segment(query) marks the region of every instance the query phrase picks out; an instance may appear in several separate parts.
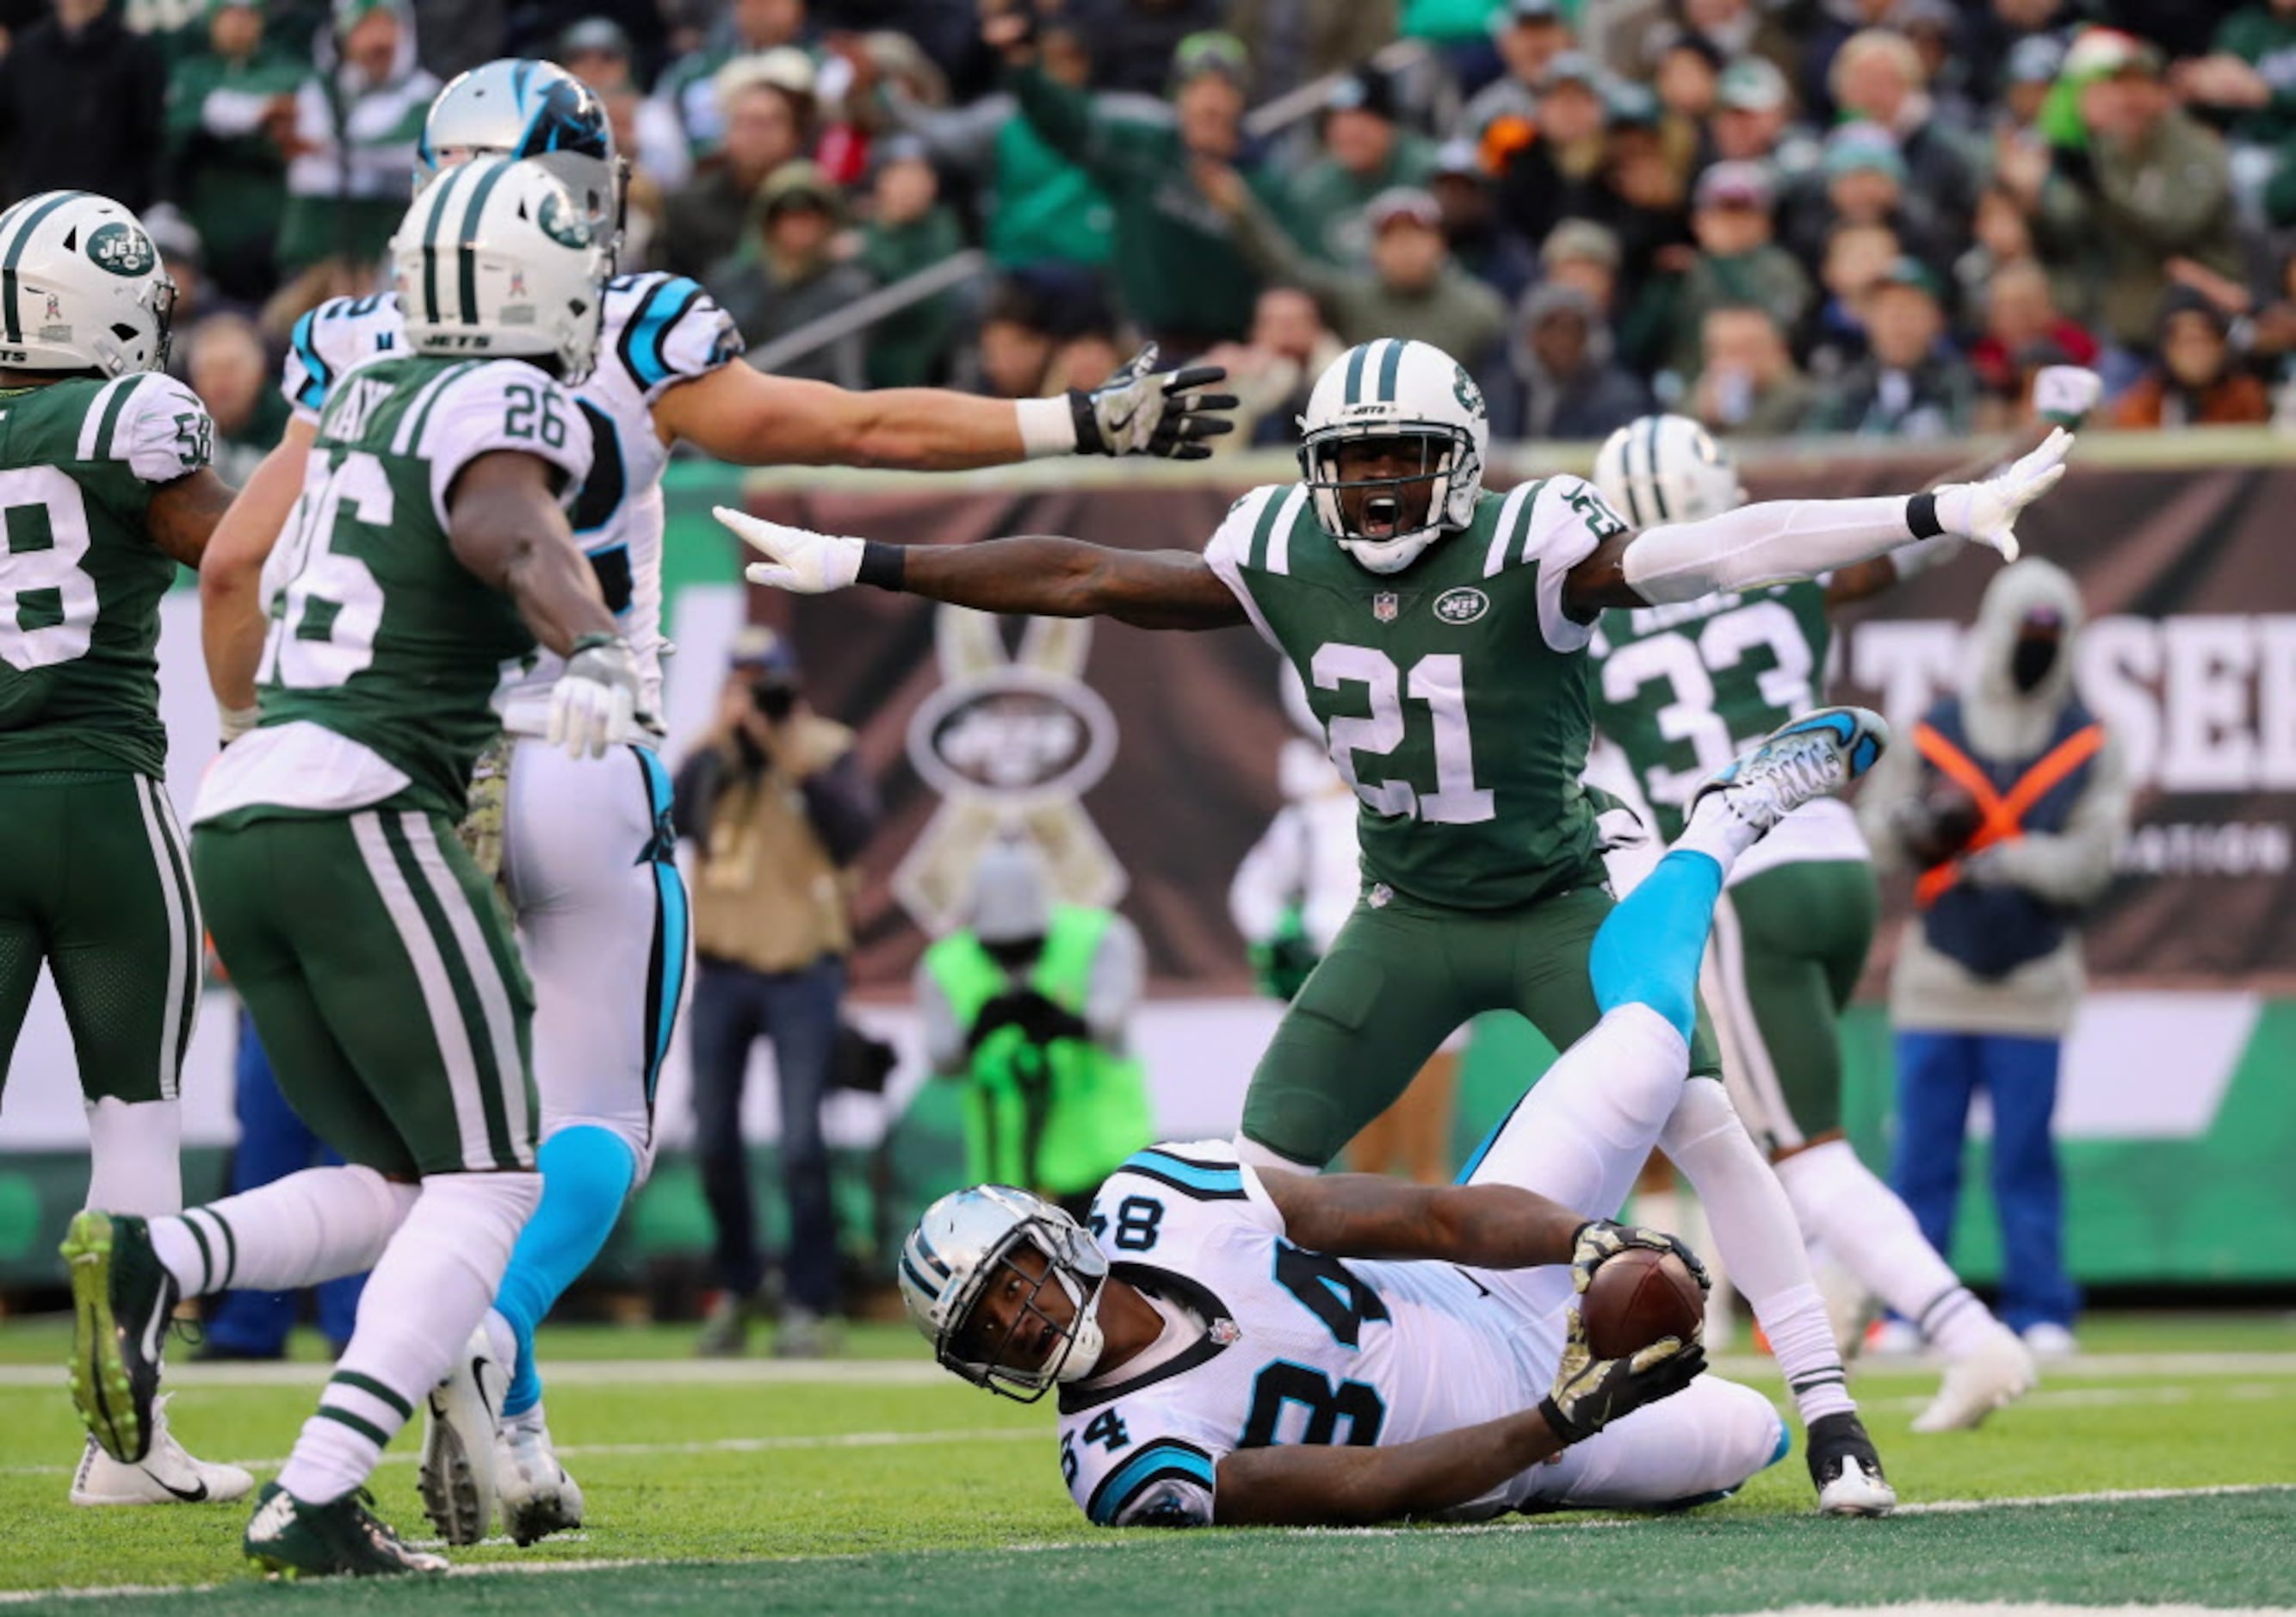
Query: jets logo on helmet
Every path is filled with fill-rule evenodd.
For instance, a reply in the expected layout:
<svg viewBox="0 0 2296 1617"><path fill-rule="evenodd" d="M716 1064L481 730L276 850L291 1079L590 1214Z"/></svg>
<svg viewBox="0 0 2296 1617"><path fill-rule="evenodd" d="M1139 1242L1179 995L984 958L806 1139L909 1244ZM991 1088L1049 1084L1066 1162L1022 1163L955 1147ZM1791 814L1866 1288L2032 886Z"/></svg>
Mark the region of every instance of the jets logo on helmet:
<svg viewBox="0 0 2296 1617"><path fill-rule="evenodd" d="M942 1365L968 1381L1023 1402L1036 1401L1057 1382L1080 1380L1091 1373L1105 1345L1096 1310L1108 1268L1106 1256L1073 1217L1032 1193L1004 1186L982 1186L945 1195L928 1208L904 1244L898 1280L906 1312ZM1065 1300L1065 1308L1044 1306L1048 1288Z"/></svg>
<svg viewBox="0 0 2296 1617"><path fill-rule="evenodd" d="M1394 573L1408 566L1446 531L1466 528L1473 520L1488 453L1488 417L1480 392L1454 358L1428 343L1385 338L1359 345L1339 357L1318 380L1301 419L1300 466L1320 527L1357 562L1373 573Z"/></svg>
<svg viewBox="0 0 2296 1617"><path fill-rule="evenodd" d="M1593 480L1604 499L1637 528L1662 522L1698 521L1736 507L1746 499L1734 458L1698 422L1679 415L1642 416L1613 432L1597 452Z"/></svg>
<svg viewBox="0 0 2296 1617"><path fill-rule="evenodd" d="M583 229L548 229L543 220L554 209L562 222L579 218L562 181L532 160L482 158L455 168L414 201L390 246L408 342L419 352L553 358L564 380L578 382L593 368L599 340L603 283L611 267L608 252Z"/></svg>
<svg viewBox="0 0 2296 1617"><path fill-rule="evenodd" d="M590 232L603 242L618 244L622 225L627 165L616 153L609 115L597 94L558 64L540 60L504 58L470 70L450 81L431 104L418 146L414 188L419 198L441 174L476 156L535 159L564 182Z"/></svg>
<svg viewBox="0 0 2296 1617"><path fill-rule="evenodd" d="M124 205L94 193L55 190L28 198L0 213L0 365L35 371L94 371L107 377L160 368L167 359L176 291L139 220ZM30 325L36 308L43 324Z"/></svg>

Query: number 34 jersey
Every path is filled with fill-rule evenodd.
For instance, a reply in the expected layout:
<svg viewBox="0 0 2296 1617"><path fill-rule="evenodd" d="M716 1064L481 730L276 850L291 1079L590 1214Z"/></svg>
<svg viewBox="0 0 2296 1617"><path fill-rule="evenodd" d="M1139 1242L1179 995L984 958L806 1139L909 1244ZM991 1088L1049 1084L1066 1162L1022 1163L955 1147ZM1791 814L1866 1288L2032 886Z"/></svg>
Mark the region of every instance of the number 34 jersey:
<svg viewBox="0 0 2296 1617"><path fill-rule="evenodd" d="M1392 1446L1524 1410L1545 1395L1560 1346L1554 1324L1541 1325L1471 1271L1440 1262L1342 1261L1293 1245L1255 1172L1224 1141L1153 1146L1131 1157L1097 1192L1088 1222L1116 1276L1149 1294L1168 1323L1158 1347L1108 1377L1061 1389L1060 1460L1073 1498L1096 1525L1194 1525L1212 1521L1217 1464L1232 1451L1280 1444ZM1515 1490L1508 1483L1454 1514L1485 1516L1506 1506Z"/></svg>
<svg viewBox="0 0 2296 1617"><path fill-rule="evenodd" d="M1359 841L1365 877L1427 903L1467 909L1508 908L1603 880L1594 809L1580 784L1592 730L1584 649L1592 631L1563 612L1565 576L1603 538L1626 528L1584 480L1559 475L1481 496L1470 527L1444 536L1407 569L1387 576L1364 570L1323 531L1304 485L1259 488L1239 500L1204 550L1205 560L1300 677L1336 767L1360 799Z"/></svg>
<svg viewBox="0 0 2296 1617"><path fill-rule="evenodd" d="M590 558L603 594L638 655L645 685L640 704L648 712L659 712L664 513L660 480L670 454L651 420L651 406L668 388L716 370L739 356L743 344L731 320L697 283L683 277L652 273L617 276L605 285L598 357L594 373L572 390L594 442L593 466L570 513L578 543ZM325 302L295 325L282 389L300 420L314 423L335 383L374 355L404 349L403 319L395 295ZM510 699L512 728L529 729L562 665L546 653Z"/></svg>
<svg viewBox="0 0 2296 1617"><path fill-rule="evenodd" d="M178 567L148 537L145 516L153 490L208 465L213 431L206 407L183 384L161 373L135 373L107 381L78 378L0 392L0 518L4 518L4 554L0 554L0 774L77 769L162 776L168 741L158 712L157 660L160 601Z"/></svg>

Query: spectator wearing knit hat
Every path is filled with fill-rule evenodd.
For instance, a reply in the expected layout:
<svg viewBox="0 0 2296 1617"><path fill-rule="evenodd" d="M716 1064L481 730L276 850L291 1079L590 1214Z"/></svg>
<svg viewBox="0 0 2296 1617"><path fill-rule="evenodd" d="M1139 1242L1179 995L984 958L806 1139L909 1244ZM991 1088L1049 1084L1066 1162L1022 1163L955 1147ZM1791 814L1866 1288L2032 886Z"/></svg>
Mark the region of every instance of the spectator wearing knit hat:
<svg viewBox="0 0 2296 1617"><path fill-rule="evenodd" d="M1774 241L1772 185L1766 170L1757 164L1726 161L1710 168L1698 178L1691 222L1701 250L1683 277L1677 302L1669 367L1684 378L1695 377L1701 364L1705 316L1719 307L1749 305L1764 309L1784 330L1797 329L1809 312L1815 295L1812 281L1795 259Z"/></svg>
<svg viewBox="0 0 2296 1617"><path fill-rule="evenodd" d="M873 290L873 283L866 269L839 256L837 237L846 218L841 194L814 163L802 160L785 164L768 177L758 193L749 246L713 271L709 280L719 301L753 349L847 307ZM829 382L852 390L866 385L865 350L861 334L853 333L812 352L774 365L775 374Z"/></svg>
<svg viewBox="0 0 2296 1617"><path fill-rule="evenodd" d="M1956 119L1942 117L1926 86L1928 70L1919 51L1902 33L1871 28L1850 37L1834 57L1828 78L1843 119L1866 121L1890 134L1906 170L1906 191L1923 199L1939 226L1938 249L1948 256L1964 243L1977 194L1977 172Z"/></svg>
<svg viewBox="0 0 2296 1617"><path fill-rule="evenodd" d="M697 277L740 245L759 191L769 176L811 150L814 109L812 65L800 52L785 51L736 61L720 71L712 103L722 120L717 150L686 185L671 192L666 201L659 255L661 268Z"/></svg>
<svg viewBox="0 0 2296 1617"><path fill-rule="evenodd" d="M2271 400L2263 382L2243 368L2231 343L2230 323L2222 310L2197 290L2177 284L2165 294L2159 324L2158 357L2112 409L2112 424L2121 429L2154 430L2210 425L2261 424L2272 419Z"/></svg>
<svg viewBox="0 0 2296 1617"><path fill-rule="evenodd" d="M1489 406L1492 435L1496 439L1595 442L1655 407L1648 385L1613 357L1610 329L1585 291L1552 281L1528 292L1519 307L1502 359L1482 372L1482 387Z"/></svg>
<svg viewBox="0 0 2296 1617"><path fill-rule="evenodd" d="M1330 264L1359 265L1366 261L1371 242L1364 226L1365 207L1374 197L1398 186L1422 186L1435 170L1436 152L1426 138L1399 125L1392 79L1376 68L1364 67L1337 80L1327 93L1318 119L1318 155L1284 185L1283 213L1301 246Z"/></svg>
<svg viewBox="0 0 2296 1617"><path fill-rule="evenodd" d="M1870 352L1824 393L1811 424L1816 430L1903 440L1939 439L1961 436L1969 431L1975 401L1967 364L1944 343L1945 322L1935 278L1919 260L1903 256L1867 295L1865 315Z"/></svg>
<svg viewBox="0 0 2296 1617"><path fill-rule="evenodd" d="M1489 26L1505 72L1466 101L1452 133L1480 145L1487 166L1496 168L1507 155L1535 137L1540 96L1551 63L1574 45L1571 31L1557 0L1511 0L1494 13Z"/></svg>

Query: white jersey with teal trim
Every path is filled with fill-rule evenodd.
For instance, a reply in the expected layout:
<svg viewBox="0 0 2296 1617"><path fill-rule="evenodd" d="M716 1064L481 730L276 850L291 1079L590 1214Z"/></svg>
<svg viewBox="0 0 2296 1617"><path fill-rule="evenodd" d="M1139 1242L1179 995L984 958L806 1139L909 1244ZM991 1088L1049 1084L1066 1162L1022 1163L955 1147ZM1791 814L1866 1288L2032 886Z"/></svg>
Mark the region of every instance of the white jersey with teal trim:
<svg viewBox="0 0 2296 1617"><path fill-rule="evenodd" d="M607 601L639 655L645 681L643 705L651 713L660 708L664 512L661 479L670 456L652 422L651 406L669 386L709 373L736 357L744 345L730 318L698 283L684 276L649 273L615 277L606 285L598 362L591 376L573 390L591 429L594 452L590 473L570 511L578 542L590 557ZM324 302L297 321L285 365L283 391L299 419L315 423L330 389L343 373L381 354L404 351L404 323L395 294ZM505 726L520 734L540 734L546 726L547 692L562 669L559 659L546 653L507 702Z"/></svg>
<svg viewBox="0 0 2296 1617"><path fill-rule="evenodd" d="M1193 1525L1213 1520L1217 1464L1230 1451L1278 1444L1392 1446L1532 1408L1547 1391L1560 1347L1560 1320L1530 1318L1508 1290L1486 1285L1476 1271L1441 1262L1341 1260L1293 1246L1258 1176L1225 1141L1152 1146L1135 1155L1098 1190L1088 1222L1116 1276L1143 1291L1168 1320L1163 1339L1111 1375L1062 1388L1059 1452L1075 1500L1096 1525ZM1495 1514L1531 1497L1528 1473L1447 1514L1471 1518Z"/></svg>

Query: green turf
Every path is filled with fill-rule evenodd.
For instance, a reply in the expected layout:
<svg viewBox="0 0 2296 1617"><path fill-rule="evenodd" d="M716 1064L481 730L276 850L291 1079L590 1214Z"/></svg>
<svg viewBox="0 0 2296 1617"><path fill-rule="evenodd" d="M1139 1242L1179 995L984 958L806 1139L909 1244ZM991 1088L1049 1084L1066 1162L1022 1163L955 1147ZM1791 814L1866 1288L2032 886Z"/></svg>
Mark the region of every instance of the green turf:
<svg viewBox="0 0 2296 1617"><path fill-rule="evenodd" d="M333 1600L355 1606L422 1600L425 1610L862 1611L965 1608L1043 1610L1052 1598L1088 1597L1095 1617L1136 1611L1441 1612L1521 1605L1561 1612L1723 1613L1817 1600L1865 1605L1923 1596L2087 1601L2185 1598L2213 1605L2296 1605L2296 1493L1993 1510L1865 1524L1816 1522L1799 1457L1757 1479L1740 1498L1685 1518L1623 1526L1410 1531L1399 1535L1105 1534L1086 1528L1060 1484L1046 1411L994 1399L957 1384L693 1383L664 1370L611 1381L569 1375L549 1395L554 1426L592 1506L585 1534L520 1553L502 1545L455 1554L458 1564L599 1560L688 1564L452 1581L445 1588L289 1590L255 1583L236 1555L242 1506L77 1511L62 1501L78 1431L62 1387L0 1383L0 1590L226 1583L217 1594L168 1596L167 1610L199 1614ZM1905 1427L1932 1381L1921 1370L1869 1368L1857 1383L1895 1478L1908 1502L2296 1482L2296 1327L2261 1317L2096 1322L2085 1337L2096 1354L2279 1354L2246 1362L2094 1363L2057 1373L2040 1396L1974 1434L1916 1439ZM309 1410L311 1385L201 1385L188 1375L171 1410L180 1435L209 1457L276 1460ZM667 1358L685 1351L686 1332L580 1331L546 1334L550 1358ZM376 1475L382 1514L418 1531L408 1433ZM50 1326L0 1328L0 1360L37 1362L55 1342ZM857 1345L883 1355L905 1350L898 1331L866 1332ZM1067 1555L1010 1553L1050 1544L1090 1546Z"/></svg>

